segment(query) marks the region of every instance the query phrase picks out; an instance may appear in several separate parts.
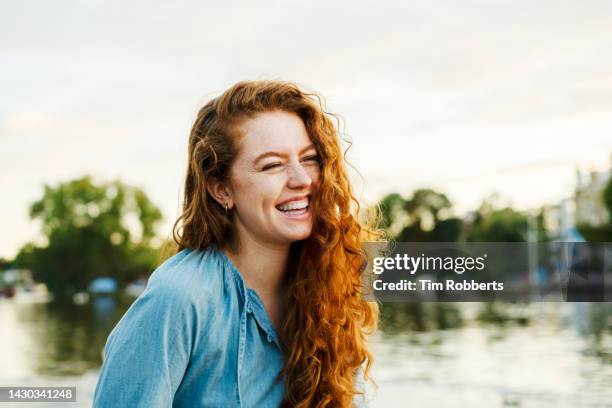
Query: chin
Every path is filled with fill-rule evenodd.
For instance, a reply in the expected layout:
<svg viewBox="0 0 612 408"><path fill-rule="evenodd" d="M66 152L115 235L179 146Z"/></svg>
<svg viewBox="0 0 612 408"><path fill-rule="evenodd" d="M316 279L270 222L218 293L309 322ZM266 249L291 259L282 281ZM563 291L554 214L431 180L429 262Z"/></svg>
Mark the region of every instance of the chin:
<svg viewBox="0 0 612 408"><path fill-rule="evenodd" d="M287 237L290 242L294 242L299 241L306 239L311 236L311 232L310 230L303 233L300 233L288 234Z"/></svg>

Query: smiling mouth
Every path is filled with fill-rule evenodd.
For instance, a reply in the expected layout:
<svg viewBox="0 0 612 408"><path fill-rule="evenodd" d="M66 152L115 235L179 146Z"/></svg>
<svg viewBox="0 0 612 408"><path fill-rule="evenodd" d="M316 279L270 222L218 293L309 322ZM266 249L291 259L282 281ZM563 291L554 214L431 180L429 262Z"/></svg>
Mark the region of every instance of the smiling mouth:
<svg viewBox="0 0 612 408"><path fill-rule="evenodd" d="M285 210L279 209L277 206L277 209L285 214L292 215L296 215L305 214L308 210L309 206L307 204L307 206L301 209Z"/></svg>
<svg viewBox="0 0 612 408"><path fill-rule="evenodd" d="M301 215L307 213L310 205L310 197L307 197L306 201L299 204L292 205L292 204L285 205L281 205L274 207L278 210L287 215Z"/></svg>

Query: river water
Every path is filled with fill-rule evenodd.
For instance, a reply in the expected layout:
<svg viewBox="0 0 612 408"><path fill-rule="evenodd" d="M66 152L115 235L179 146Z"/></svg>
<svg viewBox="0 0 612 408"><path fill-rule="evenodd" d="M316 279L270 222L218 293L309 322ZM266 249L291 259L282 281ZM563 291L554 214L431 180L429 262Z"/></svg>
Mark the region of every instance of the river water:
<svg viewBox="0 0 612 408"><path fill-rule="evenodd" d="M497 305L493 311L486 304L465 303L461 304L423 304L417 305L385 304L381 329L370 340L375 359L373 375L378 387L370 386L371 407L538 407L612 407L612 304L566 303L542 303L526 305ZM44 407L57 406L90 407L101 361L101 352L109 332L130 304L101 297L81 306L34 302L18 298L0 300L0 386L77 386L77 404L44 403L27 405ZM11 403L0 403L0 406L16 406Z"/></svg>

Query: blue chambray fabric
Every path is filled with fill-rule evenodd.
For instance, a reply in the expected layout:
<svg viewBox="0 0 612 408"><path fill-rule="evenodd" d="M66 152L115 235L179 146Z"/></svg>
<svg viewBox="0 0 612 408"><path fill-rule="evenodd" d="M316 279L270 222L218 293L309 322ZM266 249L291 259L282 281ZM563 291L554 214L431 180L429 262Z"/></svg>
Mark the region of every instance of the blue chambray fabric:
<svg viewBox="0 0 612 408"><path fill-rule="evenodd" d="M261 300L255 291L247 287L239 272L223 252L214 245L204 251L185 249L168 259L152 273L146 289L131 306L109 335L104 351L105 358L94 394L93 406L101 408L132 407L279 407L284 393L284 382L277 378L283 364L283 356L278 338ZM365 399L358 397L354 401L357 408L366 406Z"/></svg>

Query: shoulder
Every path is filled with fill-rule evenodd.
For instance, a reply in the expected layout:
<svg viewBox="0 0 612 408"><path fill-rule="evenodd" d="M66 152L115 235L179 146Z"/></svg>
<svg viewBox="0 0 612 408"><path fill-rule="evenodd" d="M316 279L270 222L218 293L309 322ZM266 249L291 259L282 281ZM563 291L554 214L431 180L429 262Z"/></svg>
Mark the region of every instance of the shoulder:
<svg viewBox="0 0 612 408"><path fill-rule="evenodd" d="M109 336L109 345L119 339L132 339L145 333L152 338L165 338L166 334L177 335L189 335L197 332L211 320L219 304L223 302L224 284L224 269L223 262L214 251L198 251L186 249L176 254L165 261L152 273L145 290L131 305Z"/></svg>
<svg viewBox="0 0 612 408"><path fill-rule="evenodd" d="M169 322L180 325L192 326L196 324L202 324L210 320L219 306L225 302L226 286L224 259L214 250L197 250L185 249L171 257L154 270L150 277L144 292L133 302L117 326L125 330L129 327L134 328L148 326L159 327Z"/></svg>
<svg viewBox="0 0 612 408"><path fill-rule="evenodd" d="M151 275L144 294L154 295L165 300L200 304L200 303L217 299L225 284L225 274L224 259L214 247L202 250L185 249L165 260Z"/></svg>

